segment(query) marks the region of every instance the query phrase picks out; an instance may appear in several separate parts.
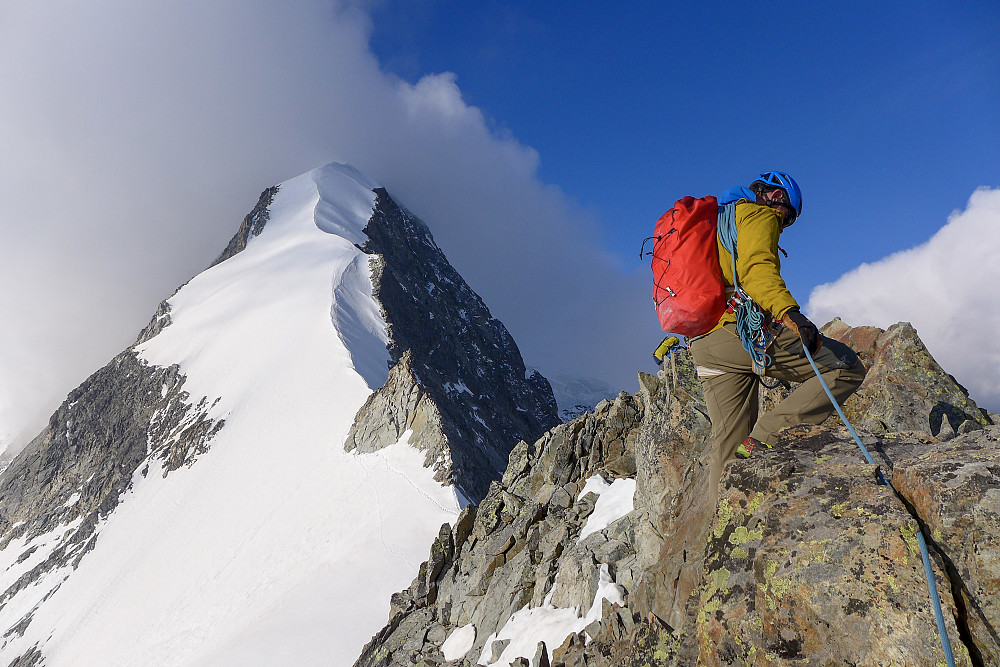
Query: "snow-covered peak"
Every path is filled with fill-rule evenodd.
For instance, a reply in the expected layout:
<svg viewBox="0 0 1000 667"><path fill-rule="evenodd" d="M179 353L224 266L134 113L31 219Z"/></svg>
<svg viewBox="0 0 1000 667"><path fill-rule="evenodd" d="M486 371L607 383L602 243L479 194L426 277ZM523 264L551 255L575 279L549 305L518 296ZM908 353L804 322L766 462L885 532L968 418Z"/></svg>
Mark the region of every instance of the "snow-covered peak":
<svg viewBox="0 0 1000 667"><path fill-rule="evenodd" d="M370 257L357 247L376 201L372 182L346 165L329 165L280 184L233 254L193 278L168 300L161 325L133 349L139 363L123 362L81 393L79 404L64 404L65 422L42 445L80 470L65 472L67 499L52 511L66 515L64 527L35 536L29 531L0 552L13 564L0 583L0 592L51 552L84 553L67 546L90 540L93 553L34 575L34 585L17 590L4 608L2 633L23 619L23 634L0 644L3 665L37 646L48 665L349 664L388 614L390 595L408 584L442 522L453 520L460 508L455 488L438 483L403 435L393 446L367 456L347 453L341 445L357 411L388 375L387 327L372 293ZM133 378L175 367L184 393L163 385L136 398L154 403L150 413L130 405ZM94 510L82 509L94 495L93 471L99 477L124 472L127 491ZM90 436L102 414L121 423L109 438ZM177 444L205 424L211 435L190 449ZM118 455L113 448L135 432L142 438ZM109 394L111 407L88 408L90 398ZM16 562L20 552L36 546L38 559Z"/></svg>
<svg viewBox="0 0 1000 667"><path fill-rule="evenodd" d="M382 186L350 164L337 162L330 162L307 173L317 182L325 181L334 184L339 181L346 190L351 182L365 191L372 191Z"/></svg>
<svg viewBox="0 0 1000 667"><path fill-rule="evenodd" d="M390 596L410 583L441 524L455 520L465 497L478 499L501 473L517 440L533 441L556 420L549 384L537 374L528 377L513 338L445 259L426 226L395 203L387 192L351 166L333 163L266 189L219 258L162 304L136 343L78 387L50 420L49 426L0 480L0 664L43 660L46 665L195 665L350 664L388 616Z"/></svg>
<svg viewBox="0 0 1000 667"><path fill-rule="evenodd" d="M170 325L137 349L150 365L168 366L177 362L188 379L188 393L222 398L211 416L220 417L238 407L239 397L248 395L248 389L286 375L297 379L299 371L317 362L364 369L360 376L374 389L383 383L388 371L385 324L373 299L366 255L355 246L366 238L362 232L372 213L376 197L367 178L351 167L333 163L282 183L269 207L268 221L243 251L197 275L169 300ZM309 391L309 385L292 378L289 383ZM336 326L338 319L350 324L346 333ZM340 338L341 345L331 345L332 338Z"/></svg>
<svg viewBox="0 0 1000 667"><path fill-rule="evenodd" d="M607 383L600 379L589 377L564 373L546 374L551 385L559 410L560 421L568 422L588 412L592 412L597 404L604 400L614 400L618 394Z"/></svg>
<svg viewBox="0 0 1000 667"><path fill-rule="evenodd" d="M316 226L322 231L340 236L355 244L362 245L368 238L362 233L369 220L375 203L374 189L380 187L352 166L339 163L331 163L308 173L305 177L313 182L319 198L315 206L314 219ZM294 179L279 187L279 190L291 188L298 179Z"/></svg>

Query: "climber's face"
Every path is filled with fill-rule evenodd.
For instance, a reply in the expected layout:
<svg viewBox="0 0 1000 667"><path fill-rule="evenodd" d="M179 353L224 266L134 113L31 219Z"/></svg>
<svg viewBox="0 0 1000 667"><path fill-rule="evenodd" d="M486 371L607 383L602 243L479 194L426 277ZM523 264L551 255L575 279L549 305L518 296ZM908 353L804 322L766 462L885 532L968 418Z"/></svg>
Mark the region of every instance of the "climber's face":
<svg viewBox="0 0 1000 667"><path fill-rule="evenodd" d="M776 189L763 195L766 204L778 212L782 221L782 229L786 228L794 222L796 216L795 211L790 204L788 196L783 189Z"/></svg>

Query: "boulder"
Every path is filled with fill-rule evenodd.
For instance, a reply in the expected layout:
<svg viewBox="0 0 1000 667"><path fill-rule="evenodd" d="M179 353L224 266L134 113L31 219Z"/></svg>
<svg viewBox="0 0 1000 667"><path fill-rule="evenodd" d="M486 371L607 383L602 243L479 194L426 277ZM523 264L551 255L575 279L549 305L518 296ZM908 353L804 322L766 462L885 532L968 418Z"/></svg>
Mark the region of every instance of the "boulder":
<svg viewBox="0 0 1000 667"><path fill-rule="evenodd" d="M924 452L913 452L893 465L891 482L917 514L929 533L928 541L941 557L948 571L960 623L971 640L970 651L978 657L980 665L1000 665L1000 508L1000 426L954 438L946 449L929 449Z"/></svg>
<svg viewBox="0 0 1000 667"><path fill-rule="evenodd" d="M990 416L978 407L963 387L935 361L911 325L905 322L897 323L885 330L870 326L850 327L838 318L821 328L824 335L850 345L859 355L868 370L868 375L859 390L845 402L844 411L854 427L875 434L911 431L925 432L944 441L958 434L992 425Z"/></svg>
<svg viewBox="0 0 1000 667"><path fill-rule="evenodd" d="M919 524L889 488L878 482L875 467L867 464L848 433L819 427L786 432L771 452L730 464L708 542L703 583L697 606L697 636L699 665L782 664L807 660L819 664L884 664L935 665L944 660L916 538ZM973 665L961 641L953 615L947 615L948 633L954 640L958 665ZM955 609L949 586L940 587L945 608ZM940 583L948 581L947 572L940 568L934 573Z"/></svg>

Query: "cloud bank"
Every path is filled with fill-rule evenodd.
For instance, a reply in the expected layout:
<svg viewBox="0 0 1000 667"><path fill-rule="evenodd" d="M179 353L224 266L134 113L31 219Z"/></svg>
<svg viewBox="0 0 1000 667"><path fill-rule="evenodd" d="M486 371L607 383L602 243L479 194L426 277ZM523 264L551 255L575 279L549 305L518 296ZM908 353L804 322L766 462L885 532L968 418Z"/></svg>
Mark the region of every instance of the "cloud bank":
<svg viewBox="0 0 1000 667"><path fill-rule="evenodd" d="M885 327L899 321L911 321L938 362L967 388L980 406L1000 412L1000 309L997 305L995 291L1000 282L1000 189L981 188L972 194L964 211L956 211L949 217L946 225L924 244L889 256L877 262L859 266L832 283L819 286L811 293L807 308L811 317L821 324L838 315L851 325L867 324Z"/></svg>
<svg viewBox="0 0 1000 667"><path fill-rule="evenodd" d="M633 390L635 369L644 366L658 333L648 298L648 270L626 276L601 249L594 221L556 188L538 181L539 154L493 126L485 112L466 104L453 74L428 75L413 85L383 72L368 46L372 25L363 5L309 0L294 3L178 0L137 3L120 0L78 3L64 1L9 4L0 28L0 147L3 151L0 268L0 447L34 434L66 392L132 341L160 301L218 255L262 189L331 161L349 162L383 185L428 224L451 261L513 333L529 363L555 371L569 369Z"/></svg>

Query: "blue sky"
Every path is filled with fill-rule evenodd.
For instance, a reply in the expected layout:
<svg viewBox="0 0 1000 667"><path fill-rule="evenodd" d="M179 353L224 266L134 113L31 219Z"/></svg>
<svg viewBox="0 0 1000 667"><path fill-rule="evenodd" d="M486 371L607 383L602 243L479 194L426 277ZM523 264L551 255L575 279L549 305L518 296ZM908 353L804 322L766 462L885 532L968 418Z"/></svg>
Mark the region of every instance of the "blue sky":
<svg viewBox="0 0 1000 667"><path fill-rule="evenodd" d="M790 288L803 302L814 286L833 280L858 263L876 260L929 238L978 186L1000 186L1000 7L994 2L948 3L827 3L765 2L737 11L735 3L593 2L466 2L386 0L375 13L371 45L384 68L412 82L429 72L454 71L465 101L484 110L499 131L507 131L540 153L539 179L556 185L597 215L606 246L621 256L623 269L637 262L637 247L656 219L679 196L711 194L754 177L762 169L783 169L794 175L804 190L804 216L781 242L791 255L783 270Z"/></svg>

